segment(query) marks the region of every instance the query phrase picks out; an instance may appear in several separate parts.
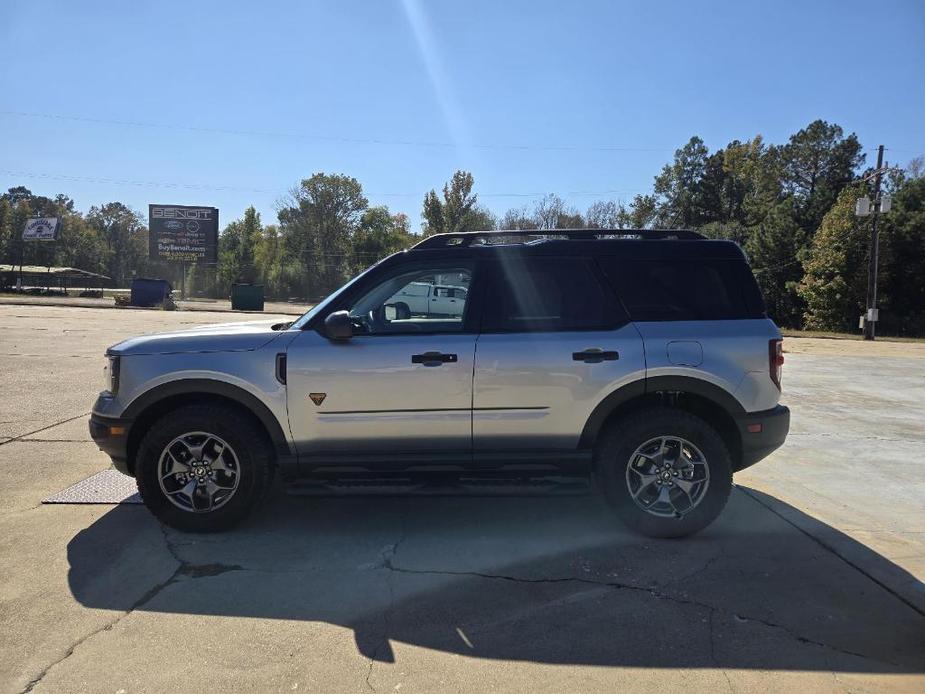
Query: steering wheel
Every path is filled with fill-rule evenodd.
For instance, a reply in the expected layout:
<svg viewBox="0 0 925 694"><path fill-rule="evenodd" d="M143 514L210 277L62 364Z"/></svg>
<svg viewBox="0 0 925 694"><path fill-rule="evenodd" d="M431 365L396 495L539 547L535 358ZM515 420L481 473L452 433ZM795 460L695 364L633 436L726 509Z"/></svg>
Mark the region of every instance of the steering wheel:
<svg viewBox="0 0 925 694"><path fill-rule="evenodd" d="M350 318L354 333L357 334L368 334L372 332L373 324L370 317L371 316L357 316L351 315Z"/></svg>

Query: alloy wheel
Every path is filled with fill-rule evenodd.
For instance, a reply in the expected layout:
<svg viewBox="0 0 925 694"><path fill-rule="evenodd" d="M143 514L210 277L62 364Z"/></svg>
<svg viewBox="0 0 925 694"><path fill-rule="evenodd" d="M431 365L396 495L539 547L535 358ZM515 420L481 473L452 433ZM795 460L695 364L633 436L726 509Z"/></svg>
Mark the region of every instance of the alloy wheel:
<svg viewBox="0 0 925 694"><path fill-rule="evenodd" d="M662 517L680 518L694 510L705 497L710 481L709 467L706 457L694 444L684 438L673 436L660 436L649 440L640 445L632 455L626 468L626 483L631 497L638 507L650 514Z"/></svg>
<svg viewBox="0 0 925 694"><path fill-rule="evenodd" d="M225 505L234 495L238 488L240 479L240 465L238 457L230 445L218 436L207 432L196 431L183 434L175 438L164 448L158 462L158 479L161 490L172 504L185 511L197 513L211 512Z"/></svg>

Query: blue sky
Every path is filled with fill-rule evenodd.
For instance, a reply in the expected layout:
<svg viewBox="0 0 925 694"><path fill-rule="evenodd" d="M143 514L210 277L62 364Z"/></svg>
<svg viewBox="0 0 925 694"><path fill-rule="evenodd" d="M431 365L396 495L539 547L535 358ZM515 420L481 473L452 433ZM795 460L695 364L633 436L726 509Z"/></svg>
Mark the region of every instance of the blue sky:
<svg viewBox="0 0 925 694"><path fill-rule="evenodd" d="M925 4L921 0L726 2L401 1L277 2L60 2L3 0L0 10L0 189L22 184L41 194L68 193L85 212L92 205L120 199L146 214L150 202L218 206L225 223L254 203L266 222L275 221L276 204L290 187L315 172L343 172L359 179L371 202L408 214L417 229L424 192L441 186L458 167L472 170L481 202L498 214L554 191L582 211L596 199L628 199L651 188L652 178L691 135L700 135L711 149L759 134L777 143L818 117L857 133L869 154L882 141L892 164L925 153Z"/></svg>

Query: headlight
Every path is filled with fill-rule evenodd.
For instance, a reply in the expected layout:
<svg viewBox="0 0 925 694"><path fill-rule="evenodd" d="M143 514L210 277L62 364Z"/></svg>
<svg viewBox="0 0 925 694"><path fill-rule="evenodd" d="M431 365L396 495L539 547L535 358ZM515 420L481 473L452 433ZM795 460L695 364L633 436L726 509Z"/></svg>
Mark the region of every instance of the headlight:
<svg viewBox="0 0 925 694"><path fill-rule="evenodd" d="M120 369L120 356L107 355L106 363L103 370L104 374L103 389L110 392L114 395L118 392Z"/></svg>

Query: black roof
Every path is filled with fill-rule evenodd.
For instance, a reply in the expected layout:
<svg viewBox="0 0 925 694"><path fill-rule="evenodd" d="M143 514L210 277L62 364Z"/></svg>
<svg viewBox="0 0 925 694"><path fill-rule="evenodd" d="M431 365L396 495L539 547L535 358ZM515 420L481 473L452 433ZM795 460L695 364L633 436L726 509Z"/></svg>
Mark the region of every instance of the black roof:
<svg viewBox="0 0 925 694"><path fill-rule="evenodd" d="M525 254L543 256L618 256L633 259L721 259L744 260L745 256L737 243L725 240L708 240L697 232L686 230L576 229L562 230L506 230L434 235L426 238L410 249L411 254L424 253L456 258L463 254L484 255Z"/></svg>

